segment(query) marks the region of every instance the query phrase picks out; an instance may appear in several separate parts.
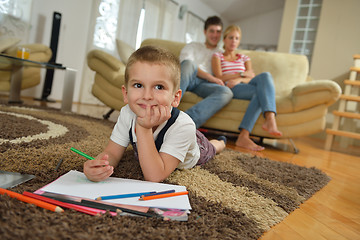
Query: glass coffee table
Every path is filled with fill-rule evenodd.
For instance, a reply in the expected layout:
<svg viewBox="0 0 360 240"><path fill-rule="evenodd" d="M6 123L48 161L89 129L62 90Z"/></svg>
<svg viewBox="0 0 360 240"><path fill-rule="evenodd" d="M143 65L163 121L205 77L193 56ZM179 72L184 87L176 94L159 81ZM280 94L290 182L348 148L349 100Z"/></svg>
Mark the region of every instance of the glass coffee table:
<svg viewBox="0 0 360 240"><path fill-rule="evenodd" d="M0 65L7 65L11 66L11 75L10 86L9 103L22 103L20 97L22 77L22 71L24 67L31 67L52 69L57 70L61 70L65 71L64 84L62 97L61 110L66 111L71 111L72 106L74 89L76 74L77 70L60 65L34 61L26 59L19 58L0 53Z"/></svg>

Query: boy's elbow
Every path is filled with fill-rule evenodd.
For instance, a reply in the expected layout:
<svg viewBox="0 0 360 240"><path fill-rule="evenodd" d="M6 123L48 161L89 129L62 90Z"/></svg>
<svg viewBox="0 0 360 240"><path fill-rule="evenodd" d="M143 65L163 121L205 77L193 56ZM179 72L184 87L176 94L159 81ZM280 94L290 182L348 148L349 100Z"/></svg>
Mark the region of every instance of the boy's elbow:
<svg viewBox="0 0 360 240"><path fill-rule="evenodd" d="M146 181L154 182L158 183L161 182L167 178L167 175L166 177L152 176L147 176L149 177L144 177Z"/></svg>

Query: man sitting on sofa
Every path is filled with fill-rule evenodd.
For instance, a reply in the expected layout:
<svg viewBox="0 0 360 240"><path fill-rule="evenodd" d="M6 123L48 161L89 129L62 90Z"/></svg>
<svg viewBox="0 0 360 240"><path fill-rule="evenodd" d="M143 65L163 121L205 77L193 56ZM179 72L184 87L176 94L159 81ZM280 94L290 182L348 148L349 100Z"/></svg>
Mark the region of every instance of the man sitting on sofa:
<svg viewBox="0 0 360 240"><path fill-rule="evenodd" d="M197 129L217 112L230 102L233 96L232 90L224 85L223 81L213 76L211 68L211 59L214 52L221 51L217 46L221 38L223 24L220 18L215 16L209 18L205 21L204 32L206 40L205 43L196 42L192 42L186 45L182 50L180 54L181 70L181 82L180 87L183 93L189 91L194 93L203 98L203 100L196 104L185 112L194 120Z"/></svg>

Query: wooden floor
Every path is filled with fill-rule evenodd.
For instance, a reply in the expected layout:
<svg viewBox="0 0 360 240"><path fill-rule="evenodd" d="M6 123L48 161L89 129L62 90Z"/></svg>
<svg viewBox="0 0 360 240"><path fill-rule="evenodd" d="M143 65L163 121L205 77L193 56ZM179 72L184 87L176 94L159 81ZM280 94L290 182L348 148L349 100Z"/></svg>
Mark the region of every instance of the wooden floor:
<svg viewBox="0 0 360 240"><path fill-rule="evenodd" d="M294 154L287 140L278 141L270 140L264 140L266 149L258 153L252 153L259 156L282 162L288 162L307 167L315 167L322 170L332 178L331 182L293 212L282 222L274 227L262 236L261 240L276 239L292 240L303 239L334 239L338 240L345 239L360 239L360 147L349 147L344 149L334 144L333 151L326 151L323 149L324 145L324 141L315 138L307 137L294 139L294 142L299 150L298 154ZM109 110L105 107L80 104L74 104L71 111L100 118ZM250 152L238 147L234 146L234 138L229 138L228 147L241 152ZM24 99L27 104L41 105L39 103L28 99ZM119 113L115 111L109 120L115 121ZM45 104L51 107L60 108L60 103Z"/></svg>

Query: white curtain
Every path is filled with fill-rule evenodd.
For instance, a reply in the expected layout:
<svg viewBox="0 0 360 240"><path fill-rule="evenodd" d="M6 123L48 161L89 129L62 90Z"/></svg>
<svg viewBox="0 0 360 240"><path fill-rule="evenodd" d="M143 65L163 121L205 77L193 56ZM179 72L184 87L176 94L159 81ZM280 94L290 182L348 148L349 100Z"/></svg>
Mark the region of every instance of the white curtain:
<svg viewBox="0 0 360 240"><path fill-rule="evenodd" d="M203 35L204 29L204 20L201 19L197 16L190 12L187 12L187 14L185 40L186 43L194 42L204 42L205 40L204 33Z"/></svg>
<svg viewBox="0 0 360 240"><path fill-rule="evenodd" d="M161 5L162 5L164 1L162 0L145 0L145 14L144 25L143 29L142 40L149 38L154 38L158 37L159 27L160 29L161 15L160 17L161 9Z"/></svg>
<svg viewBox="0 0 360 240"><path fill-rule="evenodd" d="M15 37L21 39L21 44L28 43L28 39L30 24L31 8L32 4L32 0L0 0L0 36L5 37Z"/></svg>
<svg viewBox="0 0 360 240"><path fill-rule="evenodd" d="M163 14L162 27L160 32L159 33L159 38L167 40L172 40L173 34L173 29L175 22L176 16L177 18L178 8L179 8L177 4L169 0L165 2Z"/></svg>
<svg viewBox="0 0 360 240"><path fill-rule="evenodd" d="M120 4L119 15L117 39L120 39L128 44L134 48L135 48L135 46L137 30L139 22L140 12L143 6L143 0L121 0Z"/></svg>
<svg viewBox="0 0 360 240"><path fill-rule="evenodd" d="M171 40L174 23L177 16L178 7L176 3L169 0L121 0L119 14L118 32L117 37L131 46L135 48L137 32L139 22L140 12L143 7L145 10L145 16L141 40L149 38L158 38Z"/></svg>
<svg viewBox="0 0 360 240"><path fill-rule="evenodd" d="M177 16L177 11L178 7L177 4L169 0L145 0L145 18L143 31L142 40L149 38L158 38L163 39L170 40L172 36L173 26L174 21Z"/></svg>

